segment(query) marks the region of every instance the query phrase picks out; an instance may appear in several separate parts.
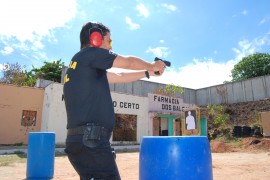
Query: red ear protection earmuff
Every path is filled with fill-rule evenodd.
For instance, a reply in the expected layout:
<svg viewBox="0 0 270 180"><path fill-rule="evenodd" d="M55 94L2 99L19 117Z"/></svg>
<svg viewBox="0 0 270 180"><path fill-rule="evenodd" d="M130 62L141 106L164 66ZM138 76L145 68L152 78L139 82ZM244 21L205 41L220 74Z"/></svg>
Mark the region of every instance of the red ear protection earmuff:
<svg viewBox="0 0 270 180"><path fill-rule="evenodd" d="M90 35L89 39L90 41L90 45L93 47L100 47L102 44L103 37L103 33L101 29L97 27L99 26L97 24L93 24L92 28L89 29L89 33Z"/></svg>
<svg viewBox="0 0 270 180"><path fill-rule="evenodd" d="M90 45L93 47L100 47L102 44L102 36L100 32L94 31L96 32L91 33L90 38Z"/></svg>

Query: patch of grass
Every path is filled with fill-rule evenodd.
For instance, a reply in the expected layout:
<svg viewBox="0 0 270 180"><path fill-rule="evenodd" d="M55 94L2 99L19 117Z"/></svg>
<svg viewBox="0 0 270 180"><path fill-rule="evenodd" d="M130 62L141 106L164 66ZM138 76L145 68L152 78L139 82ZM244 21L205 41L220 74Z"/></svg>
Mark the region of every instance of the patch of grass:
<svg viewBox="0 0 270 180"><path fill-rule="evenodd" d="M223 136L218 138L216 138L222 141L228 145L229 146L235 148L240 148L242 147L241 140L242 142L243 138L237 138L229 136Z"/></svg>
<svg viewBox="0 0 270 180"><path fill-rule="evenodd" d="M14 154L10 155L1 155L0 158L0 167L3 166L10 166L15 163L26 163L26 155L18 154Z"/></svg>
<svg viewBox="0 0 270 180"><path fill-rule="evenodd" d="M241 142L243 138L233 138L233 139L227 142L226 142L230 147L241 148L242 147L242 143Z"/></svg>
<svg viewBox="0 0 270 180"><path fill-rule="evenodd" d="M18 142L20 143L15 143L14 146L23 146L23 142Z"/></svg>

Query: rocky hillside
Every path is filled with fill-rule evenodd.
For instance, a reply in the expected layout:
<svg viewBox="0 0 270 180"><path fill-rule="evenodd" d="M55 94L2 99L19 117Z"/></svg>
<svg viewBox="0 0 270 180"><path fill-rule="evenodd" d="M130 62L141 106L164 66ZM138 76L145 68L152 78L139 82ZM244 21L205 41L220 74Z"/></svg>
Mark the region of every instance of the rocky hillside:
<svg viewBox="0 0 270 180"><path fill-rule="evenodd" d="M270 99L264 99L266 100L254 101L246 102L242 103L226 104L221 104L225 109L225 113L229 114L230 115L230 119L227 123L228 126L237 126L235 125L242 126L252 126L252 124L258 124L259 122L259 118L258 114L259 112L270 111ZM210 122L208 117L207 106L203 106L199 108L201 112L201 117L206 117L208 121L208 125L212 126L212 122Z"/></svg>

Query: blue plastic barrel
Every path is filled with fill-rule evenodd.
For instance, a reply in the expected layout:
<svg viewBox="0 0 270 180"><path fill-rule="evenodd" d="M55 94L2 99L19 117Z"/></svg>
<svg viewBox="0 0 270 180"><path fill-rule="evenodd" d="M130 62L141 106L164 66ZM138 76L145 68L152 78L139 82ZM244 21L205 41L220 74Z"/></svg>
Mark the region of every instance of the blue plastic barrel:
<svg viewBox="0 0 270 180"><path fill-rule="evenodd" d="M140 180L213 180L212 169L212 159L209 141L206 136L170 136L166 137L154 136L147 136L143 138L141 144L139 162L139 176Z"/></svg>
<svg viewBox="0 0 270 180"><path fill-rule="evenodd" d="M27 163L27 171L26 175L28 180L35 180L33 179L45 180L53 178L54 170L55 145L55 133L51 132L30 132L28 138L28 142Z"/></svg>

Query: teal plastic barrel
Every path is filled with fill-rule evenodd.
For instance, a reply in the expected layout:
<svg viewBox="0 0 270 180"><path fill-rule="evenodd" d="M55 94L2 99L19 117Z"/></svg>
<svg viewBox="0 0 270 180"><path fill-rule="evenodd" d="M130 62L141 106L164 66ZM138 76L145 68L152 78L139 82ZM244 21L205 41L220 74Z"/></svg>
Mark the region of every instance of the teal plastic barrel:
<svg viewBox="0 0 270 180"><path fill-rule="evenodd" d="M33 179L45 180L53 178L54 170L55 145L55 133L51 132L30 132L28 136L28 142L27 163L27 171L26 175L28 180L35 180Z"/></svg>
<svg viewBox="0 0 270 180"><path fill-rule="evenodd" d="M212 159L209 141L206 136L170 136L166 137L154 136L147 136L142 139L140 150L139 163L139 176L140 180L207 180L213 180L212 169Z"/></svg>

